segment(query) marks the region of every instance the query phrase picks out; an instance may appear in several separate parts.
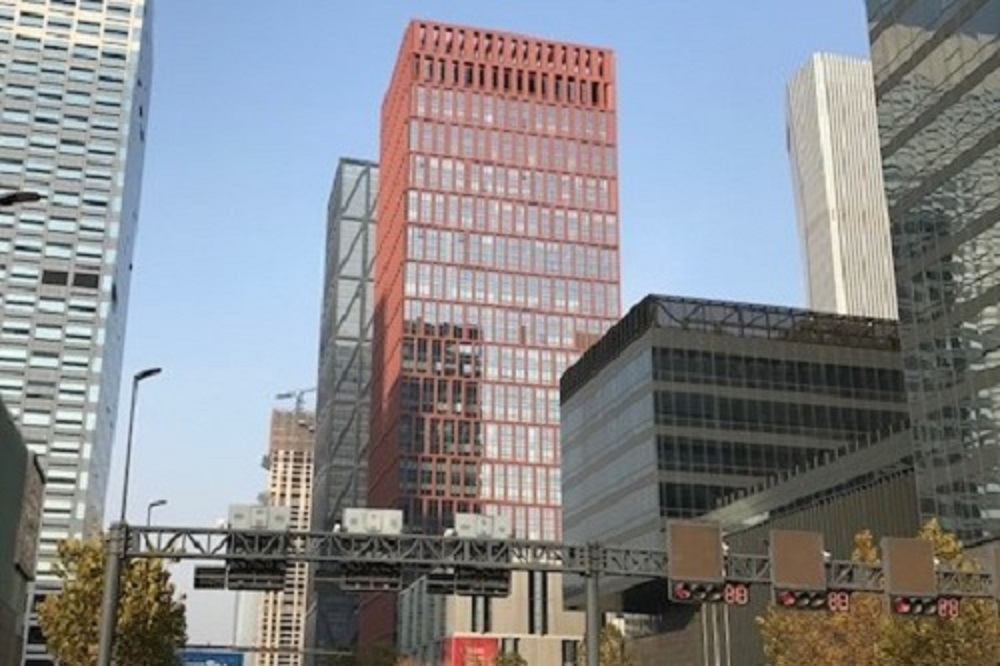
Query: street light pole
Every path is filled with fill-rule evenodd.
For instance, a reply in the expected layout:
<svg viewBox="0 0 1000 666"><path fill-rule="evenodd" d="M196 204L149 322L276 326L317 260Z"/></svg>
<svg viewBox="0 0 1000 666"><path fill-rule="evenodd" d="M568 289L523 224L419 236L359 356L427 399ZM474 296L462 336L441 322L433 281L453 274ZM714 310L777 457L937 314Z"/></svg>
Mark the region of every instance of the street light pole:
<svg viewBox="0 0 1000 666"><path fill-rule="evenodd" d="M126 445L126 454L121 504L120 521L112 525L106 538L105 549L105 560L104 587L99 627L98 666L111 666L114 644L116 623L119 598L121 570L127 565L127 547L128 529L126 517L135 413L139 383L162 372L162 368L154 367L139 371L133 377L129 421ZM147 524L153 507L158 502L153 502L147 508Z"/></svg>
<svg viewBox="0 0 1000 666"><path fill-rule="evenodd" d="M151 517L153 509L164 506L168 503L166 499L159 499L151 502L147 505L147 512L146 525L149 526L151 525Z"/></svg>
<svg viewBox="0 0 1000 666"><path fill-rule="evenodd" d="M134 424L138 388L141 381L159 374L163 371L160 367L144 369L133 376L129 420L126 445L126 453L121 504L120 521L123 525L127 522L126 517L130 475L130 471Z"/></svg>

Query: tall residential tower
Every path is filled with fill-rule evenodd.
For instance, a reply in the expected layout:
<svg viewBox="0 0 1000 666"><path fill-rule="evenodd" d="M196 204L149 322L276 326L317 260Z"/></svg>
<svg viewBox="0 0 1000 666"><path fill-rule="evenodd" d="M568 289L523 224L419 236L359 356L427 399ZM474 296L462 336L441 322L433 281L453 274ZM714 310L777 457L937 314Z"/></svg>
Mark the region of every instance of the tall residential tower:
<svg viewBox="0 0 1000 666"><path fill-rule="evenodd" d="M439 533L455 512L477 511L509 517L517 537L561 539L558 379L564 369L619 317L619 283L614 55L609 50L499 32L416 20L408 25L382 109L375 293L369 500L373 506L402 508L408 528ZM390 634L391 613L362 613L362 635L375 636Z"/></svg>
<svg viewBox="0 0 1000 666"><path fill-rule="evenodd" d="M798 224L806 277L809 307L822 311L861 316L896 318L896 299L889 228L882 177L871 68L867 60L825 53L814 54L792 78L787 89L787 146L792 169Z"/></svg>
<svg viewBox="0 0 1000 666"><path fill-rule="evenodd" d="M264 463L268 473L267 502L269 506L288 507L290 512L289 528L293 530L308 530L310 525L311 501L313 482L313 458L315 423L315 414L303 409L301 403L303 392L298 392L294 410L276 410L272 411L269 447ZM281 648L281 651L265 651L254 657L258 666L301 666L303 662L301 651L305 644L305 630L307 583L307 564L299 562L289 564L286 572L284 589L272 592L262 592L259 596L257 633L255 645L265 649Z"/></svg>
<svg viewBox="0 0 1000 666"><path fill-rule="evenodd" d="M923 515L940 517L942 525L968 542L1000 537L1000 325L1000 21L1000 0L867 0L879 130L899 296L899 316L907 386L917 449L918 492Z"/></svg>
<svg viewBox="0 0 1000 666"><path fill-rule="evenodd" d="M0 193L20 189L40 193L43 201L0 209L0 394L16 419L29 448L43 457L47 478L39 552L37 594L55 589L56 581L52 568L59 540L90 533L102 524L116 418L127 309L138 215L152 69L151 3L147 0L79 0L75 2L0 0ZM36 629L29 631L27 663L33 666L50 663Z"/></svg>

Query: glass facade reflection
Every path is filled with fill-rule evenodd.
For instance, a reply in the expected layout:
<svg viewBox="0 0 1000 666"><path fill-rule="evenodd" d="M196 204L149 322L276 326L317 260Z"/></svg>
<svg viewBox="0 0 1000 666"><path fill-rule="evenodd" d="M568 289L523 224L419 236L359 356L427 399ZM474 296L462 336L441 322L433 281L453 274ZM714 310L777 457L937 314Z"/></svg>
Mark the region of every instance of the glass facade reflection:
<svg viewBox="0 0 1000 666"><path fill-rule="evenodd" d="M326 261L320 340L317 392L317 421L312 514L312 529L331 532L339 521L344 508L367 506L366 474L368 437L370 422L371 345L373 310L373 276L375 249L375 212L378 187L378 164L368 161L346 158L339 162L328 206ZM354 647L357 643L357 595L343 592L333 583L310 583L306 627L306 645L329 649Z"/></svg>
<svg viewBox="0 0 1000 666"><path fill-rule="evenodd" d="M764 481L816 466L907 428L908 418L896 325L893 321L828 314L779 307L652 296L639 303L563 376L561 386L565 539L580 543L596 540L655 548L662 547L662 523L665 518L695 518L713 510L725 499Z"/></svg>
<svg viewBox="0 0 1000 666"><path fill-rule="evenodd" d="M939 517L943 525L968 541L1000 536L1000 373L1000 66L1000 0L967 0L951 2L936 0L871 0L867 3L885 183L892 231L898 288L901 334L914 431L921 513Z"/></svg>

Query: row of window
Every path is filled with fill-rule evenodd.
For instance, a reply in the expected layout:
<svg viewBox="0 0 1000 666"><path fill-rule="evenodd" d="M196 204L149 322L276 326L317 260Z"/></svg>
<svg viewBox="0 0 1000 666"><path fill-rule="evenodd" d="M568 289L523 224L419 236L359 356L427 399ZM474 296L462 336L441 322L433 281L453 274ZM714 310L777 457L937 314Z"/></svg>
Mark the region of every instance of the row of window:
<svg viewBox="0 0 1000 666"><path fill-rule="evenodd" d="M477 267L495 269L510 274L521 272L539 275L565 275L575 277L614 279L617 250L569 242L547 241L487 234L481 234L411 226L407 230L408 258L414 260L461 266L463 271Z"/></svg>
<svg viewBox="0 0 1000 666"><path fill-rule="evenodd" d="M741 486L737 485L677 484L665 482L660 482L659 490L660 516L668 518L688 518L699 517L716 508L721 500L730 495Z"/></svg>
<svg viewBox="0 0 1000 666"><path fill-rule="evenodd" d="M522 346L560 347L579 350L588 348L614 321L614 316L608 320L582 316L560 316L478 305L405 299L404 304L404 316L408 323L408 330L413 334L447 336L453 331L471 334L469 339L480 339L486 342L496 342ZM553 352L558 354L560 371L568 367L561 364L568 357L568 363L575 363L576 353ZM423 322L423 329L416 322Z"/></svg>
<svg viewBox="0 0 1000 666"><path fill-rule="evenodd" d="M536 425L559 425L559 390L512 385L483 383L481 387L482 416L485 421L503 421Z"/></svg>
<svg viewBox="0 0 1000 666"><path fill-rule="evenodd" d="M654 379L664 381L681 381L689 383L705 383L833 395L852 398L879 399L901 402L905 400L902 371L897 369L759 357L695 350L655 348L653 352Z"/></svg>
<svg viewBox="0 0 1000 666"><path fill-rule="evenodd" d="M489 515L499 515L505 517L510 523L515 538L528 538L538 540L555 541L561 539L561 509L557 507L552 508L544 507L529 507L506 504L493 504L489 501L485 501L483 505L483 512ZM555 487L561 487L557 483ZM491 501L502 501L495 499Z"/></svg>
<svg viewBox="0 0 1000 666"><path fill-rule="evenodd" d="M495 195L506 200L522 199L526 201L544 203L554 206L613 212L614 202L611 191L611 181L605 178L525 169L483 166L473 163L469 168L471 176L468 191L475 194ZM425 182L422 159L426 159L428 165L439 158L413 155L413 182L417 188L431 187L466 193L465 172L465 163L459 160L454 163L454 172L442 173L440 179L437 172L428 173L429 178ZM424 223L431 220L431 210L422 197L420 213ZM435 216L442 216L443 212L435 211Z"/></svg>
<svg viewBox="0 0 1000 666"><path fill-rule="evenodd" d="M616 246L618 238L618 220L616 215L590 211L567 209L562 207L542 206L489 198L425 192L410 190L407 196L407 221L419 225L435 225L456 229L483 231L551 240L562 240Z"/></svg>
<svg viewBox="0 0 1000 666"><path fill-rule="evenodd" d="M58 382L43 380L35 378L26 381L23 375L14 374L10 376L0 375L0 391L6 399L9 395L18 400L22 397L26 399L56 401L67 404L77 404L87 401L96 402L100 389L99 385L91 385L88 391L86 383L64 379Z"/></svg>
<svg viewBox="0 0 1000 666"><path fill-rule="evenodd" d="M655 396L656 423L662 425L667 425L741 429L764 432L811 433L821 436L862 436L897 426L906 419L905 404L894 410L839 407L822 404L791 403L779 401L752 400L697 393L657 391Z"/></svg>
<svg viewBox="0 0 1000 666"><path fill-rule="evenodd" d="M81 16L74 22L71 16L49 14L47 24L52 36L58 37L63 36L62 31L70 31L81 34L100 36L109 41L128 41L129 31L128 24L123 22L119 23L121 19L109 17L102 30L102 25L100 21L87 19ZM46 26L45 15L40 11L22 10L17 22L21 26L41 28Z"/></svg>
<svg viewBox="0 0 1000 666"><path fill-rule="evenodd" d="M486 459L497 460L516 461L554 465L559 464L559 450L558 446L559 432L557 428L532 425L522 425L487 423L484 427L484 450Z"/></svg>
<svg viewBox="0 0 1000 666"><path fill-rule="evenodd" d="M550 137L496 130L448 125L414 119L409 122L409 149L413 152L467 158L506 164L613 177L616 172L615 147L610 145L596 144L571 138Z"/></svg>
<svg viewBox="0 0 1000 666"><path fill-rule="evenodd" d="M63 86L53 83L20 83L12 82L5 84L4 90L8 100L18 99L30 101L38 100L42 104L60 107L89 107L92 101L97 107L102 107L106 110L120 108L122 100L122 84L100 85L95 93L89 90L64 90Z"/></svg>
<svg viewBox="0 0 1000 666"><path fill-rule="evenodd" d="M37 312L49 314L61 314L68 315L70 319L78 318L90 323L99 312L101 318L107 317L108 303L99 304L95 299L78 296L72 296L68 298L59 298L48 296L39 296L34 293L25 293L11 292L3 295L2 303L5 315L16 314L33 315Z"/></svg>
<svg viewBox="0 0 1000 666"><path fill-rule="evenodd" d="M506 67L494 64L466 62L451 58L447 59L415 54L413 58L413 75L424 83L441 84L450 87L458 86L483 90L501 92L505 94L549 100L562 104L578 104L597 107L605 107L610 88L602 81L538 69L526 69L522 67Z"/></svg>
<svg viewBox="0 0 1000 666"><path fill-rule="evenodd" d="M117 153L117 143L112 138L74 139L63 137L59 139L53 134L37 133L31 140L31 148L25 156L0 156L0 173L19 174L23 171L29 174L46 174L51 177L57 173L57 165L52 159L41 159L59 154L69 156L87 156L88 160L92 160L87 166L109 165ZM0 114L0 120L14 124L29 124L31 117L27 112L7 109Z"/></svg>
<svg viewBox="0 0 1000 666"><path fill-rule="evenodd" d="M64 326L38 323L32 327L31 321L15 319L7 319L0 324L0 335L5 339L26 341L30 339L49 341L59 341L64 340L68 343L81 342L89 345L94 336L93 326L76 324L68 324Z"/></svg>
<svg viewBox="0 0 1000 666"><path fill-rule="evenodd" d="M486 500L494 500L530 504L561 505L561 470L557 467L533 467L523 465L482 463L480 486L481 497Z"/></svg>
<svg viewBox="0 0 1000 666"><path fill-rule="evenodd" d="M27 76L37 76L42 85L50 84L61 86L67 82L80 83L118 84L125 82L125 63L121 61L106 61L99 64L67 62L63 53L45 53L40 57L34 54L28 57L20 57L15 51L13 57L6 63L0 62L0 73L6 71ZM43 51L49 50L44 45Z"/></svg>
<svg viewBox="0 0 1000 666"><path fill-rule="evenodd" d="M19 236L24 235L41 234L46 230L53 232L65 234L78 234L83 240L102 240L108 228L104 217L82 216L78 219L73 219L57 212L49 211L45 212L27 209L21 209L17 215L0 213L0 228L17 226ZM118 238L119 224L112 223L108 235L112 239ZM0 243L9 242L1 239Z"/></svg>
<svg viewBox="0 0 1000 666"><path fill-rule="evenodd" d="M75 260L87 263L99 263L105 259L113 263L116 251L112 250L105 251L102 245L91 243L79 243L73 244L50 241L46 242L39 238L16 237L13 241L0 240L0 253L11 253L14 258L20 257L28 259L46 258L61 260ZM91 286L89 277L84 283L76 286ZM65 278L62 283L66 283ZM54 284L59 282L50 282Z"/></svg>
<svg viewBox="0 0 1000 666"><path fill-rule="evenodd" d="M536 134L559 134L593 140L608 141L613 135L614 114L603 110L571 107L509 99L499 96L459 90L443 90L418 86L415 93L414 111L417 116L451 122L462 122Z"/></svg>
<svg viewBox="0 0 1000 666"><path fill-rule="evenodd" d="M59 12L63 12L66 17L70 16L74 9L84 12L106 13L108 17L130 17L132 10L132 6L126 2L118 2L114 0L20 0L25 5L36 5L42 7L48 5L50 9ZM0 17L5 16L0 10ZM12 19L12 13L7 16Z"/></svg>
<svg viewBox="0 0 1000 666"><path fill-rule="evenodd" d="M748 475L766 475L799 467L804 467L823 455L824 451L813 447L780 446L768 445L757 442L744 442L661 435L657 437L658 469L665 471L698 472L717 474Z"/></svg>
<svg viewBox="0 0 1000 666"><path fill-rule="evenodd" d="M101 49L97 45L74 42L71 50L69 43L58 40L46 40L43 48L43 42L41 38L23 34L16 34L12 43L15 50L38 52L45 51L62 54L62 57L75 61L96 63L125 63L128 55L123 51L118 50L117 46Z"/></svg>
<svg viewBox="0 0 1000 666"><path fill-rule="evenodd" d="M536 309L552 312L574 312L587 316L614 318L618 314L617 301L618 286L614 283L542 278L536 276L476 270L433 264L406 262L405 293L408 297L430 298L452 302L460 300L465 302ZM609 275L602 279L614 279Z"/></svg>

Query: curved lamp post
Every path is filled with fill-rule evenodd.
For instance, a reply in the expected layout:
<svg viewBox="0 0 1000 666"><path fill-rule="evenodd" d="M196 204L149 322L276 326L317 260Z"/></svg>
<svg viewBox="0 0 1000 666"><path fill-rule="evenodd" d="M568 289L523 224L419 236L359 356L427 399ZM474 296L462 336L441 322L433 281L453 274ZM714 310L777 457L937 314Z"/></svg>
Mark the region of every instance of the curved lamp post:
<svg viewBox="0 0 1000 666"><path fill-rule="evenodd" d="M155 367L145 369L138 372L133 376L129 422L127 436L123 486L121 503L120 522L125 524L127 507L134 425L138 388L141 381L162 373L162 368Z"/></svg>

